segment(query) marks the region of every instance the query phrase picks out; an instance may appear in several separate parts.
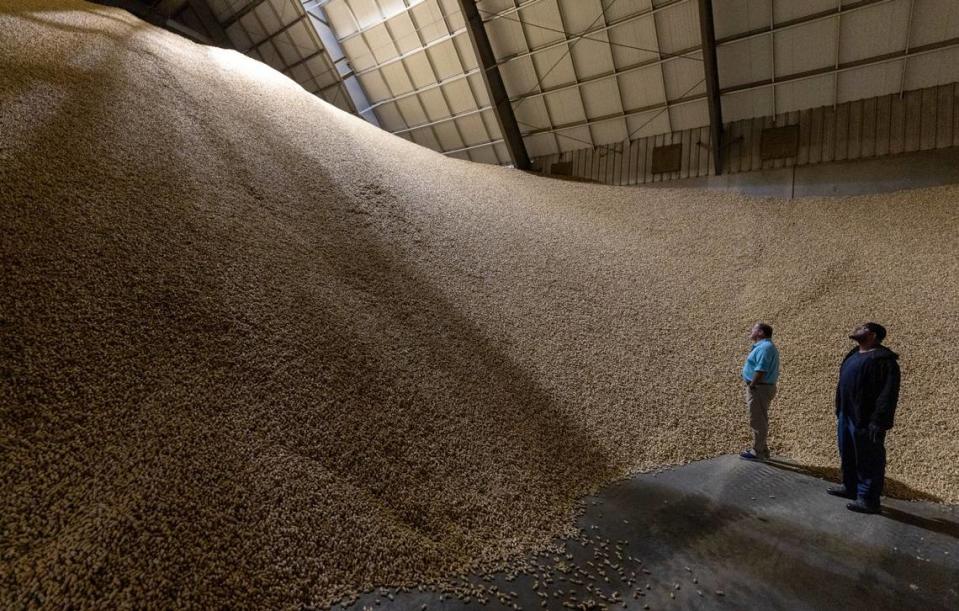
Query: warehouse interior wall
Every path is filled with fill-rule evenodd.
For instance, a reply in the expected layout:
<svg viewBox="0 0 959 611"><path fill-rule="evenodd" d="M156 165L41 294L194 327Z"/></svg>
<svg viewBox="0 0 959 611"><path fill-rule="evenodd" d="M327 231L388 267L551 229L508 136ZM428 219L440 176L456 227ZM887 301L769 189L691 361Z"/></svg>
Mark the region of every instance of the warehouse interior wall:
<svg viewBox="0 0 959 611"><path fill-rule="evenodd" d="M959 148L946 149L902 154L897 156L784 168L653 183L643 186L674 188L700 188L762 197L793 198L813 196L842 196L861 195L959 183Z"/></svg>
<svg viewBox="0 0 959 611"><path fill-rule="evenodd" d="M946 149L959 146L959 82L943 85L853 101L840 104L725 123L725 161L723 174L764 173L762 178L744 179L744 184L764 181L766 176L791 176L792 172L767 172L857 159L890 158L913 152ZM705 126L594 148L580 149L534 160L535 168L547 175L558 175L615 185L645 184L715 176L710 150L709 126ZM763 145L763 139L771 128L793 128L791 147L777 151ZM674 171L655 171L654 153L672 145L679 151ZM709 184L738 184L721 180ZM923 169L922 176L932 172Z"/></svg>

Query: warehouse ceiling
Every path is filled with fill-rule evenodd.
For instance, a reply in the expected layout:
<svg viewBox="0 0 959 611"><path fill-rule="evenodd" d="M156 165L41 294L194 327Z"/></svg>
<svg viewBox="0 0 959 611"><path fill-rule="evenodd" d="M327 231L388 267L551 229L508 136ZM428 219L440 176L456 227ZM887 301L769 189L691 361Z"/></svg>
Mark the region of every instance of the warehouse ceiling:
<svg viewBox="0 0 959 611"><path fill-rule="evenodd" d="M702 49L698 0L479 0L477 4L530 158L708 125L710 121ZM510 160L457 0L206 0L235 48L288 74L311 92L397 135L452 156L488 163L508 164ZM723 121L776 114L959 81L959 2L950 0L712 0Z"/></svg>

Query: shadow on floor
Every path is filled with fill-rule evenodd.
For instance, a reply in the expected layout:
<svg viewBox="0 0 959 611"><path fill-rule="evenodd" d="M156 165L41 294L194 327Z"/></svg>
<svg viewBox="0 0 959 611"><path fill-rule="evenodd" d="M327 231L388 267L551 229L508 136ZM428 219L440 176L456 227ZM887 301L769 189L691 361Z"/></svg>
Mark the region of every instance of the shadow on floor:
<svg viewBox="0 0 959 611"><path fill-rule="evenodd" d="M764 463L776 468L803 474L835 482L841 482L841 470L837 467L829 467L806 465L773 458L765 461ZM919 490L892 478L885 477L884 495L891 498L906 500L917 500L942 503L943 499L938 496Z"/></svg>

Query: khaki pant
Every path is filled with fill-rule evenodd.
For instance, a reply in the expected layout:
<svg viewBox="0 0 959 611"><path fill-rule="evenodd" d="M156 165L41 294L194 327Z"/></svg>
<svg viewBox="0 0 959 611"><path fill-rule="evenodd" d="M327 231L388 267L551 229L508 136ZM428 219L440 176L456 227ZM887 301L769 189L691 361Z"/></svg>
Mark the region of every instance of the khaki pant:
<svg viewBox="0 0 959 611"><path fill-rule="evenodd" d="M768 411L771 403L776 394L776 384L758 385L754 388L746 385L746 401L750 414L750 423L753 433L753 451L761 458L769 458L769 450L767 445L768 427Z"/></svg>

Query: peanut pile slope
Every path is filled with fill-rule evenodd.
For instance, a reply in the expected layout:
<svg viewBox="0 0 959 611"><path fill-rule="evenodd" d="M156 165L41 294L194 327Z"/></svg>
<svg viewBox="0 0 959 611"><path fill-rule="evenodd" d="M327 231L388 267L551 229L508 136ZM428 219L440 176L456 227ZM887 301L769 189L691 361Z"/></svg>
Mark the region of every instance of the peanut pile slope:
<svg viewBox="0 0 959 611"><path fill-rule="evenodd" d="M749 438L737 370L748 346L745 330L759 318L775 325L784 372L771 423L773 452L813 467L835 465L833 389L848 330L858 321L873 318L888 326L890 346L901 353L905 381L896 429L890 436L890 476L905 493L959 502L959 373L952 340L959 335L958 187L868 197L777 201L693 191L629 189L559 182L450 159L384 133L316 99L281 75L236 53L197 46L118 11L70 0L0 0L0 555L0 606L230 606L270 608L329 603L372 586L414 584L515 557L569 530L576 498L625 473L741 450Z"/></svg>

